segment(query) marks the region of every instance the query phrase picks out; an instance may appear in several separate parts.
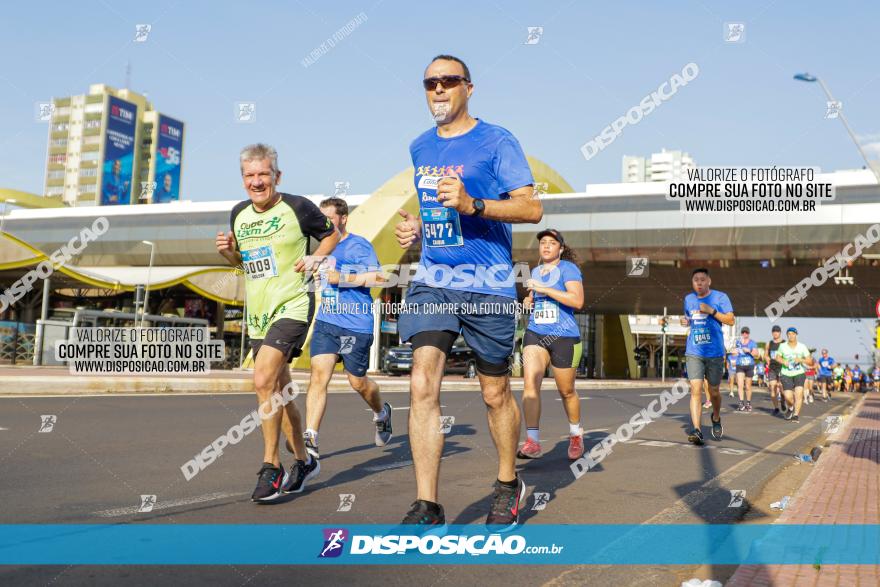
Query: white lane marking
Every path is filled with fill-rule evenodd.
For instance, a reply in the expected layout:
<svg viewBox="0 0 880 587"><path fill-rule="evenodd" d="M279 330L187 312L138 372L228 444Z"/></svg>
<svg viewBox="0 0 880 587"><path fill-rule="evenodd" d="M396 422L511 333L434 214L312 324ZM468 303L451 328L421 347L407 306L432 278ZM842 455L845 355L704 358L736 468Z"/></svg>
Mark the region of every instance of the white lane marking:
<svg viewBox="0 0 880 587"><path fill-rule="evenodd" d="M408 406L405 406L401 407L392 407L392 410L408 410L411 408ZM372 408L366 408L365 411L372 412ZM439 406L442 408L446 408L448 406L443 405Z"/></svg>
<svg viewBox="0 0 880 587"><path fill-rule="evenodd" d="M645 394L640 394L640 397L656 397L662 395L661 393L649 393Z"/></svg>
<svg viewBox="0 0 880 587"><path fill-rule="evenodd" d="M368 467L363 468L367 471L372 472L379 472L383 471L408 467L413 465L413 460L405 460L387 464ZM442 461L448 457L441 457Z"/></svg>
<svg viewBox="0 0 880 587"><path fill-rule="evenodd" d="M593 398L586 396L581 396L580 395L579 400L584 400L593 399ZM562 401L562 398L555 398L555 401Z"/></svg>
<svg viewBox="0 0 880 587"><path fill-rule="evenodd" d="M216 492L199 496L166 501L158 500L152 511L160 510L206 502L231 497L238 497L248 495L245 493L236 493ZM132 507L119 508L104 510L95 512L92 514L102 517L115 517L136 514L141 506L130 506Z"/></svg>
<svg viewBox="0 0 880 587"><path fill-rule="evenodd" d="M9 429L4 427L0 427L0 431L6 430L10 430Z"/></svg>

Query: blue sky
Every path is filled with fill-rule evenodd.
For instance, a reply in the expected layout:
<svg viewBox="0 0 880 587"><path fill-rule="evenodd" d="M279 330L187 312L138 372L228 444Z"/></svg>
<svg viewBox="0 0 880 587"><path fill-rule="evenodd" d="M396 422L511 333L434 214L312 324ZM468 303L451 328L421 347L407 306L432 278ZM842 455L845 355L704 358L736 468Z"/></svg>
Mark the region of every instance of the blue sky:
<svg viewBox="0 0 880 587"><path fill-rule="evenodd" d="M119 2L84 0L72 3L8 4L0 28L0 122L0 186L41 192L48 130L34 119L34 104L56 96L84 93L91 82L122 86L127 61L132 63L132 89L146 93L160 110L187 122L182 195L192 201L243 198L235 157L242 145L259 140L278 147L287 191L298 193L332 193L334 181L350 181L350 193L368 193L409 164L408 143L430 124L420 83L424 65L438 52L457 54L469 63L476 87L471 113L514 131L527 153L545 160L580 191L585 184L619 181L622 154L645 155L666 148L687 150L699 164L813 165L828 170L859 167L863 164L839 121L824 119L825 99L817 85L792 81L792 74L806 69L823 77L843 104L851 123L875 155L880 154L880 123L876 115L880 84L875 55L877 5L849 2L630 2L624 3L451 1L427 4L392 0L359 2ZM692 60L700 66L700 76L588 162L579 147ZM360 12L368 19L308 68L300 61ZM722 40L724 22L745 22L745 43L729 44ZM235 123L235 102L256 101L256 123ZM526 46L527 26L545 27L540 43ZM133 43L137 23L153 25L146 43Z"/></svg>

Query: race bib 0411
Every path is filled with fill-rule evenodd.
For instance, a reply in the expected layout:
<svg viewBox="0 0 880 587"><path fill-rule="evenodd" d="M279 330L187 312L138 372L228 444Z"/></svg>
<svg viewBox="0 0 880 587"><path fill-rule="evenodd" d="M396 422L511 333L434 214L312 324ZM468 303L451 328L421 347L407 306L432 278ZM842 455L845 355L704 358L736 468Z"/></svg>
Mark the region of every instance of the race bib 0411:
<svg viewBox="0 0 880 587"><path fill-rule="evenodd" d="M536 324L554 324L558 322L559 316L559 309L557 304L550 300L539 300L535 302L534 315L534 320Z"/></svg>

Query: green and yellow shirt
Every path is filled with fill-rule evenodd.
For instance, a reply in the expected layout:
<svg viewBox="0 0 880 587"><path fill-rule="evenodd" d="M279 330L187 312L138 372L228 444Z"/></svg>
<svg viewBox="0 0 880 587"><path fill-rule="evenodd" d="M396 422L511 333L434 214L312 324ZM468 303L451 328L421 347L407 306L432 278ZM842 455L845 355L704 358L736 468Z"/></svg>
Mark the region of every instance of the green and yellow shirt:
<svg viewBox="0 0 880 587"><path fill-rule="evenodd" d="M781 344L777 352L777 360L782 364L781 375L791 377L804 374L806 369L802 363L797 362L797 359L803 359L811 356L809 349L802 343L798 342L795 347L791 347L789 343L787 342Z"/></svg>
<svg viewBox="0 0 880 587"><path fill-rule="evenodd" d="M295 264L304 256L309 254L309 236L321 240L332 234L336 230L330 221L313 202L302 196L279 193L281 197L273 207L263 212L255 210L250 200L242 201L234 207L231 213L230 223L238 249L242 257L242 265L246 278L248 336L254 339L263 339L271 324L280 319L287 318L307 322L311 320L314 310L314 295L304 283L304 274L293 271Z"/></svg>

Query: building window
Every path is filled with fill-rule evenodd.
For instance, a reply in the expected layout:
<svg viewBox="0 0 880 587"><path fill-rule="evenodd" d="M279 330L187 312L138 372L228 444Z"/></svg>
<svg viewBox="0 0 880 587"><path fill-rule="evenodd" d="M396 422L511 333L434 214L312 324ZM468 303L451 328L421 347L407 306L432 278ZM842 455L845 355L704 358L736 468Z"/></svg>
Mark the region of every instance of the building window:
<svg viewBox="0 0 880 587"><path fill-rule="evenodd" d="M52 180L59 179L63 179L65 174L65 170L53 170L48 172L47 179Z"/></svg>
<svg viewBox="0 0 880 587"><path fill-rule="evenodd" d="M50 143L52 147L63 147L67 146L68 142L68 138L59 138L55 139L52 139Z"/></svg>
<svg viewBox="0 0 880 587"><path fill-rule="evenodd" d="M84 123L84 128L89 129L94 128L98 128L101 126L101 122L100 118L95 120L86 120Z"/></svg>
<svg viewBox="0 0 880 587"><path fill-rule="evenodd" d="M81 153L81 161L97 161L99 153L98 151L85 151Z"/></svg>
<svg viewBox="0 0 880 587"><path fill-rule="evenodd" d="M84 168L80 170L79 175L81 178L90 177L96 177L98 172L97 168Z"/></svg>
<svg viewBox="0 0 880 587"><path fill-rule="evenodd" d="M46 188L46 196L54 196L63 194L64 190L63 186L55 186Z"/></svg>
<svg viewBox="0 0 880 587"><path fill-rule="evenodd" d="M97 184L81 184L79 187L79 194L82 195L86 194L90 195L96 193Z"/></svg>
<svg viewBox="0 0 880 587"><path fill-rule="evenodd" d="M55 154L49 156L49 163L64 164L67 158L66 154Z"/></svg>

